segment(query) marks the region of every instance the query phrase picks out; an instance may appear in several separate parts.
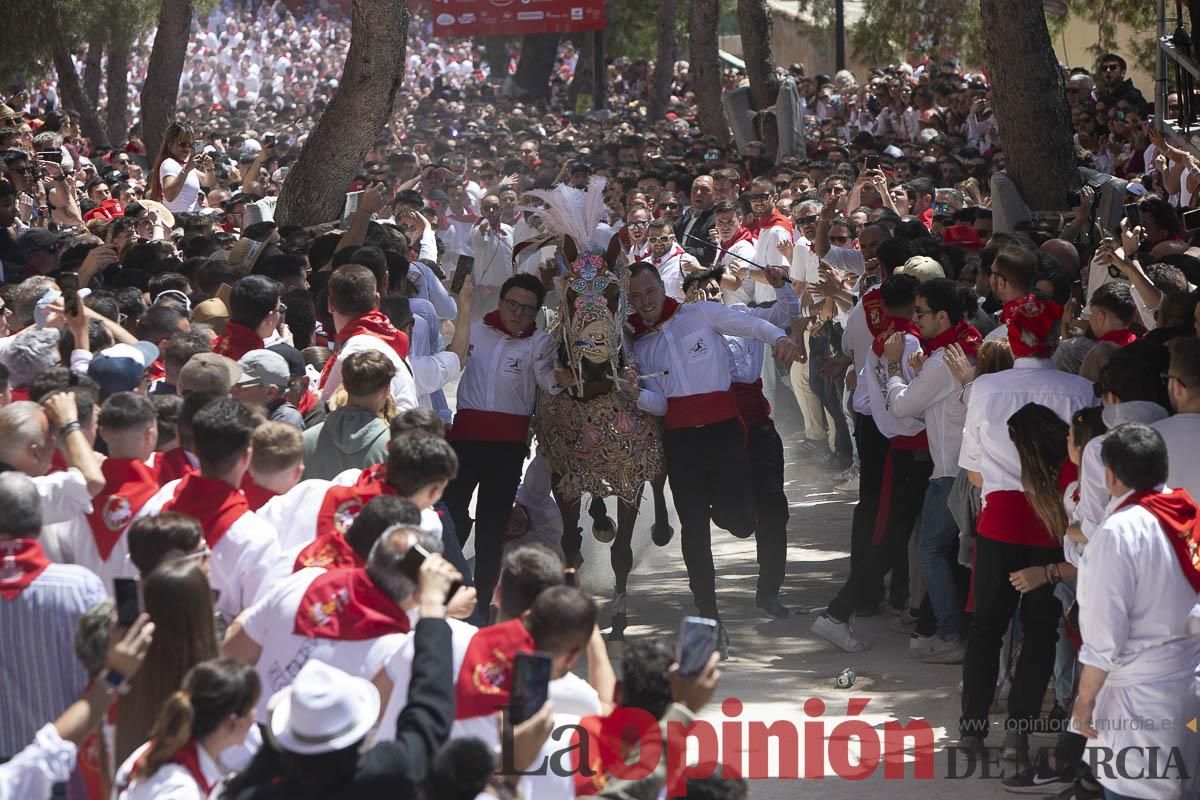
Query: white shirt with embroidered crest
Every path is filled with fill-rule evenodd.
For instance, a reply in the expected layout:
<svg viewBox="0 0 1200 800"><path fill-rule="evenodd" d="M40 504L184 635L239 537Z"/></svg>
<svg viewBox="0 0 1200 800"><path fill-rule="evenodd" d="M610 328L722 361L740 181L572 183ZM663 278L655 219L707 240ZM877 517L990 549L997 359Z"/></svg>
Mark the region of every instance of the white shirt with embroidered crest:
<svg viewBox="0 0 1200 800"><path fill-rule="evenodd" d="M555 366L554 344L548 334L538 329L526 338L515 337L479 321L472 326L470 337L470 354L457 389L457 406L459 410L468 409L524 416L532 415L539 386L548 393L555 394L562 390L554 384L553 373Z"/></svg>

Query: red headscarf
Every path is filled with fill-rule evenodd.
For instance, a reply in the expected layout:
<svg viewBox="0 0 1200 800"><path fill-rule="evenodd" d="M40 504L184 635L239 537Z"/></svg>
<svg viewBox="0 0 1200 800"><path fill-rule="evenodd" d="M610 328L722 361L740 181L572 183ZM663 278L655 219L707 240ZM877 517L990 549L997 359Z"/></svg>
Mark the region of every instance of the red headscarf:
<svg viewBox="0 0 1200 800"><path fill-rule="evenodd" d="M1046 344L1047 337L1058 323L1062 315L1062 308L1051 301L1040 299L1031 294L1022 298L1007 302L1004 306L1000 318L1002 323L1008 324L1008 337L1014 357L1027 357L1048 358L1053 354L1054 346Z"/></svg>

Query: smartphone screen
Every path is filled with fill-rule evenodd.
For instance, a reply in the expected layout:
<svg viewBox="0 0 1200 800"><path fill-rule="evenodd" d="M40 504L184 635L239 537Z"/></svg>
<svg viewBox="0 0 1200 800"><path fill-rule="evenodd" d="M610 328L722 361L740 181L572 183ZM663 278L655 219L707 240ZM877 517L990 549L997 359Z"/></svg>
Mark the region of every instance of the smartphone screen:
<svg viewBox="0 0 1200 800"><path fill-rule="evenodd" d="M1185 230L1192 231L1200 228L1200 209L1193 209L1184 212L1182 218Z"/></svg>
<svg viewBox="0 0 1200 800"><path fill-rule="evenodd" d="M867 170L877 170L879 167L879 156L867 156L864 161L864 168Z"/></svg>
<svg viewBox="0 0 1200 800"><path fill-rule="evenodd" d="M712 619L691 616L687 616L682 619L677 645L676 660L679 666L679 674L686 678L694 677L701 672L716 648L717 644L717 622Z"/></svg>
<svg viewBox="0 0 1200 800"><path fill-rule="evenodd" d="M420 569L425 560L430 556L430 552L420 544L414 543L401 561L399 568L403 574L415 583L419 583L419 575ZM462 585L460 581L454 581L447 592L445 602L450 600Z"/></svg>
<svg viewBox="0 0 1200 800"><path fill-rule="evenodd" d="M1136 227L1140 226L1140 206L1136 203L1131 203L1124 206L1124 214L1127 221L1127 227L1131 230Z"/></svg>
<svg viewBox="0 0 1200 800"><path fill-rule="evenodd" d="M79 313L78 294L78 276L76 273L62 272L58 282L63 294L64 308L68 316L74 317Z"/></svg>
<svg viewBox="0 0 1200 800"><path fill-rule="evenodd" d="M62 155L61 151L39 151L36 155L38 160L46 161L58 164L61 164L62 160Z"/></svg>
<svg viewBox="0 0 1200 800"><path fill-rule="evenodd" d="M466 255L461 255L458 260L455 272L452 281L450 290L452 294L457 294L462 288L468 275L473 271L474 265L474 257Z"/></svg>
<svg viewBox="0 0 1200 800"><path fill-rule="evenodd" d="M526 721L537 713L548 699L548 686L551 674L551 657L548 653L534 652L532 653L519 653L515 655L510 695L512 721L514 725Z"/></svg>
<svg viewBox="0 0 1200 800"><path fill-rule="evenodd" d="M127 628L135 622L142 611L142 603L141 590L139 581L129 578L113 578L113 584L118 626Z"/></svg>

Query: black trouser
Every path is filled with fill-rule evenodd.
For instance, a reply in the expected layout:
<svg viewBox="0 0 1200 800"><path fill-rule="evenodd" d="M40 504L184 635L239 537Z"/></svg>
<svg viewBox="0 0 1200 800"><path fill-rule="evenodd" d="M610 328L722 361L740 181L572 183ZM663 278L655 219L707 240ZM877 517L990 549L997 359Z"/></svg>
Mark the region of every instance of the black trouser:
<svg viewBox="0 0 1200 800"><path fill-rule="evenodd" d="M715 570L712 556L710 520L742 538L748 537L754 530L754 506L748 478L749 469L744 430L739 420L732 419L706 426L663 431L663 441L667 472L681 529L680 538L682 552L694 601L701 615L710 618L718 618L715 584Z"/></svg>
<svg viewBox="0 0 1200 800"><path fill-rule="evenodd" d="M777 595L785 578L787 554L787 526L789 518L789 505L784 489L784 468L783 445L773 421L768 421L748 431L747 450L750 466L749 474L752 488L756 519L755 534L759 572L756 593L757 598L768 599Z"/></svg>
<svg viewBox="0 0 1200 800"><path fill-rule="evenodd" d="M980 535L976 537L973 595L975 610L969 627L963 666L962 715L960 719L960 734L986 737L988 730L988 713L995 694L1002 639L1019 604L1022 624L1022 647L1013 677L1008 702L1009 729L1028 733L1040 715L1043 698L1053 670L1061 605L1049 583L1022 596L1010 583L1010 573L1028 567L1060 562L1062 549L1034 547L1003 542Z"/></svg>
<svg viewBox="0 0 1200 800"><path fill-rule="evenodd" d="M457 476L447 486L443 498L452 518L460 545L465 545L471 536L472 524L469 514L470 499L478 486L479 491L476 504L475 535L475 583L478 593L478 603L485 610L490 602L498 576L504 540L504 530L511 513L528 448L524 442L454 441L453 446L459 461Z"/></svg>
<svg viewBox="0 0 1200 800"><path fill-rule="evenodd" d="M882 575L871 567L874 557L873 535L879 504L884 465L890 441L880 433L871 415L858 413L856 417L854 433L858 447L860 463L860 480L859 501L852 515L850 574L827 609L827 613L842 622L848 621L855 610L877 605L882 597Z"/></svg>

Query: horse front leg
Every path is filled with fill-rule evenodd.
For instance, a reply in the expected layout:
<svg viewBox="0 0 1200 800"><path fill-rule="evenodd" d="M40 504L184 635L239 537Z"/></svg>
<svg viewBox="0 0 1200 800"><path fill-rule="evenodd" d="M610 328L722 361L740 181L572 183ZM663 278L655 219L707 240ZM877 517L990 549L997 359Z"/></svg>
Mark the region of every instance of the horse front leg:
<svg viewBox="0 0 1200 800"><path fill-rule="evenodd" d="M593 496L589 506L588 513L592 520L592 533L595 539L602 543L612 542L616 532L616 524L608 514L605 498L601 496Z"/></svg>
<svg viewBox="0 0 1200 800"><path fill-rule="evenodd" d="M563 523L563 533L561 544L566 565L573 568L577 569L582 565L583 559L581 550L582 546L582 529L579 525L579 520L581 509L581 503L579 497L572 500L562 498L555 491L555 499L562 515Z"/></svg>
<svg viewBox="0 0 1200 800"><path fill-rule="evenodd" d="M638 505L618 499L618 519L615 536L610 551L611 563L615 578L614 602L609 641L624 641L624 632L628 624L627 593L627 584L633 565L632 539L638 515Z"/></svg>
<svg viewBox="0 0 1200 800"><path fill-rule="evenodd" d="M651 534L653 543L660 547L667 545L673 537L674 529L670 524L665 495L665 487L667 478L665 467L660 474L655 476L651 481L654 503L654 521L652 525Z"/></svg>

